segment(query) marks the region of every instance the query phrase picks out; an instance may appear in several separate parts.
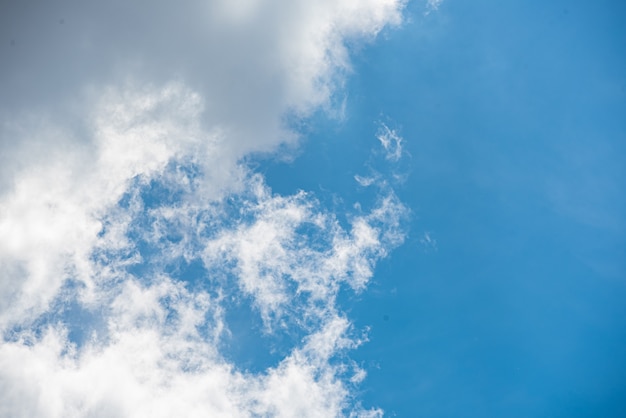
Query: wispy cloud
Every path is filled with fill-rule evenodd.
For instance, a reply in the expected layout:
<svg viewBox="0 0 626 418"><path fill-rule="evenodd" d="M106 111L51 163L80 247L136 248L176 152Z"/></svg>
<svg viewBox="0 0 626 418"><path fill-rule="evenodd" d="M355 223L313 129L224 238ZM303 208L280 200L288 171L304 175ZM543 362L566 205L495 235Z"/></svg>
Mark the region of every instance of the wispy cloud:
<svg viewBox="0 0 626 418"><path fill-rule="evenodd" d="M395 129L391 129L385 123L381 123L377 136L386 153L386 159L393 161L398 161L402 157L403 149L403 138L399 135Z"/></svg>
<svg viewBox="0 0 626 418"><path fill-rule="evenodd" d="M443 1L444 0L427 0L427 5L426 14L428 14L439 9L439 7Z"/></svg>
<svg viewBox="0 0 626 418"><path fill-rule="evenodd" d="M374 176L367 176L355 175L354 178L360 186L367 187L371 185L376 183L378 177Z"/></svg>

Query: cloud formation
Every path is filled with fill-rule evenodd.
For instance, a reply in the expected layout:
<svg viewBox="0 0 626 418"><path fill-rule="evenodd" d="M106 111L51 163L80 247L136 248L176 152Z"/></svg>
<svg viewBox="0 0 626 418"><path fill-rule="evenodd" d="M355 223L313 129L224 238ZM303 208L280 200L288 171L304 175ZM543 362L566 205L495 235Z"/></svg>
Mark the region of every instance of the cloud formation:
<svg viewBox="0 0 626 418"><path fill-rule="evenodd" d="M0 125L0 331L0 415L20 417L255 416L380 416L381 410L362 410L352 391L365 373L344 354L363 340L335 301L341 286L361 291L372 275L375 262L403 241L401 221L405 209L391 191L381 196L370 213L355 212L344 226L305 191L287 197L274 194L261 177L241 162L250 153L269 152L298 138L288 122L331 104L333 93L350 68L347 43L371 39L385 26L400 23L402 1L285 1L186 1L175 6L138 2L130 4L70 2L46 3L35 13L16 1L2 19L14 43L3 47L0 86L9 93L0 102L4 118ZM284 356L261 372L251 372L232 361L222 349L230 331L226 313L237 303L249 301L268 338L281 332L296 336Z"/></svg>
<svg viewBox="0 0 626 418"><path fill-rule="evenodd" d="M402 157L403 149L403 138L397 133L395 129L391 129L385 124L381 123L377 138L383 147L386 153L386 157L388 160L397 161Z"/></svg>
<svg viewBox="0 0 626 418"><path fill-rule="evenodd" d="M371 39L385 26L400 24L403 2L398 0L276 1L185 0L176 4L139 1L130 3L117 0L104 3L67 0L53 3L43 3L35 12L22 2L12 1L5 7L11 12L2 14L2 26L15 42L14 46L2 45L0 88L6 93L0 103L3 113L30 113L31 109L44 107L46 111L70 113L86 105L78 99L102 85L118 85L130 82L144 86L161 86L176 78L203 97L205 109L202 116L205 126L222 129L229 138L230 151L240 156L251 151L269 150L279 142L293 139L293 133L284 128L285 115L303 116L328 103L336 86L341 85L342 75L350 71L347 43Z"/></svg>

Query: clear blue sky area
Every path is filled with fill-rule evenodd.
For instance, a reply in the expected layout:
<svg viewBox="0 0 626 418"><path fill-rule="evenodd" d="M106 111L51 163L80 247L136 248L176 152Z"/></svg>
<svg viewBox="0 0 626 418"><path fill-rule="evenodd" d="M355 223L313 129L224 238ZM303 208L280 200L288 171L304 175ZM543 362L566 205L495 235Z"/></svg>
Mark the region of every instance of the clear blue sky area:
<svg viewBox="0 0 626 418"><path fill-rule="evenodd" d="M379 264L372 284L364 294L343 296L357 327L371 327L368 341L352 355L369 372L361 392L366 406L381 406L389 416L426 417L626 417L626 126L626 7L622 2L444 1L437 12L423 17L419 5L409 5L409 22L357 54L348 86L344 120L317 120L300 157L291 163L263 162L260 168L276 192L311 190L329 203L336 194L347 207L358 201L370 201L372 192L357 185L353 175L394 171L374 150L377 145L375 134L381 122L398 131L405 141L405 153L399 172L408 176L406 181L393 183L397 194L411 210L408 241Z"/></svg>

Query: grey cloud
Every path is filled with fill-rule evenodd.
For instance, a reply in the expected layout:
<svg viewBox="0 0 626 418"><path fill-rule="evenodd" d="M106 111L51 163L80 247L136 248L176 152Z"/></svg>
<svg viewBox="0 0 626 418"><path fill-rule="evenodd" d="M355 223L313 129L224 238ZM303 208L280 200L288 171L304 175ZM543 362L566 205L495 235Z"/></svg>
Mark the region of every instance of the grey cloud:
<svg viewBox="0 0 626 418"><path fill-rule="evenodd" d="M0 18L5 38L15 39L14 47L5 41L0 50L0 90L5 92L0 104L4 114L41 108L54 112L74 104L90 86L119 85L129 80L148 85L161 85L173 79L178 79L202 95L206 105L205 120L208 126L220 125L226 129L233 142L246 144L238 151L267 150L268 145L287 139L290 135L281 125L285 110L305 114L324 102L332 92L335 73L349 67L343 44L344 39L375 35L385 24L399 22L398 1L370 2L360 6L353 2L307 1L244 1L238 12L237 2L185 0L177 3L140 1L126 2L114 0L109 2L85 1L10 1Z"/></svg>

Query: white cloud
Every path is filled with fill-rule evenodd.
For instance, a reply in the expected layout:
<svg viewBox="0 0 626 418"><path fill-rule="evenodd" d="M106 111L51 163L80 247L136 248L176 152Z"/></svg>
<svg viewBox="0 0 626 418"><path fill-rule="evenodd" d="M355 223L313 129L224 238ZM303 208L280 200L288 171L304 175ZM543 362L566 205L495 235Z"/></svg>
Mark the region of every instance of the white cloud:
<svg viewBox="0 0 626 418"><path fill-rule="evenodd" d="M393 161L398 161L402 157L403 149L403 139L394 129L390 129L388 126L383 123L381 123L377 138L385 150L387 159Z"/></svg>
<svg viewBox="0 0 626 418"><path fill-rule="evenodd" d="M371 176L367 177L359 175L355 175L354 178L360 186L367 187L375 183L377 179L376 178L375 176Z"/></svg>
<svg viewBox="0 0 626 418"><path fill-rule="evenodd" d="M7 307L0 312L0 325L20 319L27 311L36 315L56 293L64 280L73 275L89 284L92 274L87 261L90 251L98 243L97 236L102 227L101 216L119 201L132 179L138 177L148 178L162 170L171 158L185 151L206 149L215 141L212 135L201 132L193 119L200 108L199 98L179 86L171 85L159 92L142 95L131 94L115 97L117 93L108 92L96 106L95 115L89 123L90 146L66 152L53 151L51 158L17 172L12 189L3 195L0 201L0 235L4 237L0 244L0 268L11 292L2 292L0 306ZM48 134L43 131L31 133L45 138Z"/></svg>
<svg viewBox="0 0 626 418"><path fill-rule="evenodd" d="M36 16L17 4L0 21L26 49L7 58L0 87L8 92L0 101L4 118L0 125L0 326L0 416L37 417L303 416L380 415L379 409L365 410L353 399L351 381L361 381L365 372L332 359L360 343L335 300L340 285L362 290L372 275L375 262L403 240L400 222L404 209L392 193L383 196L370 213L358 213L344 226L305 191L289 196L276 195L240 161L250 153L271 151L298 138L284 120L304 116L328 104L350 67L346 42L372 38L385 26L399 23L403 1L215 1L210 3L189 0L176 5L136 2L118 10L117 3L64 2L55 10L44 4ZM268 334L284 328L295 328L305 337L287 348L287 355L261 373L244 372L221 351L229 328L225 314L233 298L253 301L253 311L264 319ZM193 281L167 268L193 262L203 266Z"/></svg>
<svg viewBox="0 0 626 418"><path fill-rule="evenodd" d="M52 329L39 344L32 348L16 344L6 344L1 348L3 401L0 411L7 416L65 417L70 416L135 416L142 417L201 416L246 417L250 416L307 417L340 415L345 406L346 388L330 367L311 366L309 357L301 352L296 352L266 374L257 376L235 372L229 365L211 359L209 354L197 351L202 348L191 344L184 346L177 340L164 338L155 332L137 331L120 336L119 341L99 351L89 351L77 358L63 354L63 337ZM198 357L193 370L185 370L189 349Z"/></svg>
<svg viewBox="0 0 626 418"><path fill-rule="evenodd" d="M189 255L204 260L208 274L203 279L218 296L202 291L190 291L184 281L175 280L163 273L153 277L135 276L113 257L106 262L118 273L116 285L111 288L108 281L95 282L95 305L105 324L98 335L94 325L90 338L79 346L68 338L68 332L83 318L66 318L63 322L46 324L40 337L28 331L16 331L0 347L0 396L5 414L50 417L79 416L169 416L173 415L250 416L254 414L278 416L333 416L362 411L349 403L352 375L345 376L345 366L331 361L338 354L359 344L360 339L353 336L349 322L339 311L334 299L342 281L359 289L371 275L372 262L403 239L396 220L404 210L393 196L385 197L370 214L355 217L351 231L344 231L331 216L317 208L316 202L303 193L286 197L272 195L256 175L249 182L244 193L256 193L234 206L240 210L239 218L229 227L233 218L214 207L172 207L181 219L180 232L189 239L178 241ZM288 355L276 365L259 374L244 373L224 358L218 347L228 327L223 315L228 296L242 297L252 295L259 313L269 312L275 327L303 328L308 335L300 342L295 342ZM308 223L319 229L319 249L302 242L311 239L311 234L298 229ZM219 281L218 271L228 272L241 290L227 295L229 287ZM141 226L131 226L127 229L157 246L162 240L161 234L142 234ZM214 220L215 231L208 232L202 228L207 219ZM363 371L357 369L350 373L362 380ZM153 217L169 212L166 204ZM287 321L280 316L280 309L290 313ZM226 258L211 253L229 252ZM237 259L236 266L228 262L231 256Z"/></svg>
<svg viewBox="0 0 626 418"><path fill-rule="evenodd" d="M281 319L285 306L297 296L304 297L306 314L310 316L315 313L322 317L328 313L326 309L317 312L312 309L320 300L327 304L333 300L339 286L344 283L356 290L362 289L372 275L372 267L376 259L386 255L386 249L398 245L402 239L399 221L405 210L393 195L382 200L372 213L354 217L350 231L343 230L333 215L321 212L314 201L303 192L289 197L271 196L271 192L262 185L255 184L257 204L249 210L256 215L253 222L239 224L232 230L225 230L205 244L203 258L207 267L233 263L241 290L254 298L268 327L272 318ZM304 228L308 233L298 232Z"/></svg>

